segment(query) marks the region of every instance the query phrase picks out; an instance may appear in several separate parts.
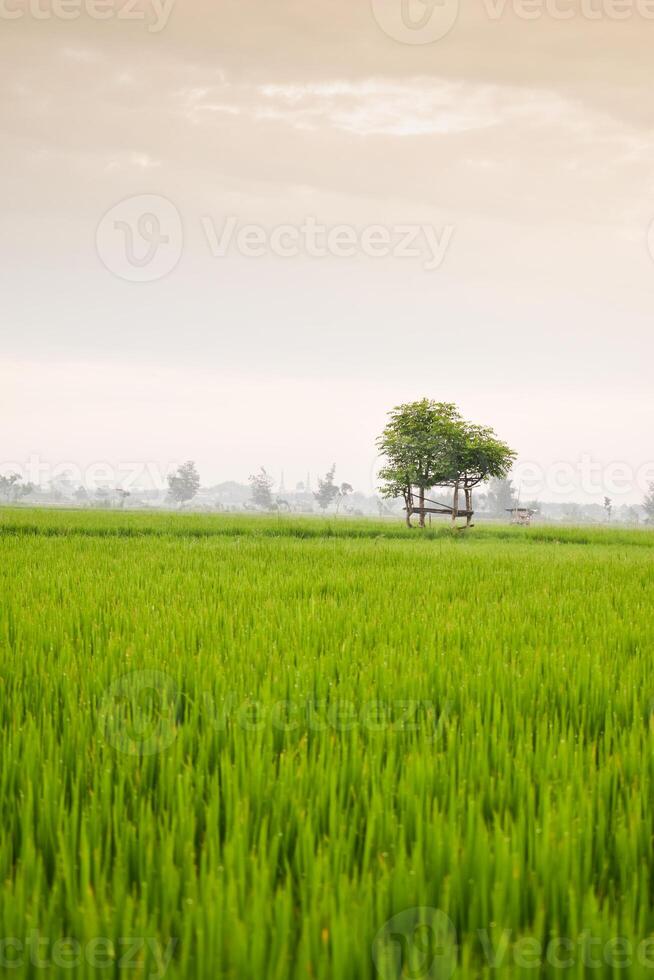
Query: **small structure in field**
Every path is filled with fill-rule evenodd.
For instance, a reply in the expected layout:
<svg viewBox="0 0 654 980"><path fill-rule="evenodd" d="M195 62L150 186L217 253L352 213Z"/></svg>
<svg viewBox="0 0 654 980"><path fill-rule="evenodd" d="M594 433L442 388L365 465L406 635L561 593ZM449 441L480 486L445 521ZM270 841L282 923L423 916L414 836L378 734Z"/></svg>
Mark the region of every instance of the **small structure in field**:
<svg viewBox="0 0 654 980"><path fill-rule="evenodd" d="M424 496L416 496L412 486L408 490L407 510L409 515L415 514L420 516L423 521L427 514L431 523L431 514L448 516L452 519L456 517L465 517L467 521L467 525L472 527L471 520L474 515L474 511L466 509L458 509L455 513L454 508L444 503L432 500Z"/></svg>
<svg viewBox="0 0 654 980"><path fill-rule="evenodd" d="M538 511L525 507L515 507L513 508L507 508L507 512L511 514L511 525L530 526L532 518Z"/></svg>

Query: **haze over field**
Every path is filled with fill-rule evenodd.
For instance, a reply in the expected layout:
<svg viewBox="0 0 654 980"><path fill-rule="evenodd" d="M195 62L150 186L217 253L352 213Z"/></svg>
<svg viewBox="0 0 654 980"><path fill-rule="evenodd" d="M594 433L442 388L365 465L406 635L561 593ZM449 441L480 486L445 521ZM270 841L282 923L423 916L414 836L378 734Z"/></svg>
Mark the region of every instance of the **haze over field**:
<svg viewBox="0 0 654 980"><path fill-rule="evenodd" d="M634 489L617 496L620 503L641 501L644 480L638 469L653 458L651 380L654 265L647 245L653 215L651 57L654 26L644 3L622 6L629 16L619 21L611 4L542 6L540 17L528 20L519 4L464 3L448 34L431 44L404 43L393 36L392 5L298 0L273 4L193 0L171 6L140 4L145 20L127 20L116 3L111 19L99 20L81 3L78 19L64 20L43 0L39 6L6 2L0 14L0 72L7 97L0 111L2 224L0 228L0 320L4 355L0 385L3 438L1 462L21 463L33 453L53 462L196 460L205 482L244 478L260 465L285 471L289 485L336 462L340 474L362 490L370 489L375 440L390 405L424 395L458 402L467 416L490 423L520 454L547 473L555 462L627 463ZM98 232L104 215L121 201L140 195L164 197L180 217L177 261L167 275L149 282L128 281L115 266L115 243ZM311 219L327 229L347 225L344 239L323 241L318 255L303 229ZM365 239L370 226L381 226L390 241L384 257ZM401 255L398 227L416 226L414 255ZM245 225L266 233L255 247L243 237ZM590 499L580 478L572 498ZM291 226L292 234L273 241L278 226ZM539 496L556 499L553 487L544 485ZM234 235L222 237L230 217Z"/></svg>

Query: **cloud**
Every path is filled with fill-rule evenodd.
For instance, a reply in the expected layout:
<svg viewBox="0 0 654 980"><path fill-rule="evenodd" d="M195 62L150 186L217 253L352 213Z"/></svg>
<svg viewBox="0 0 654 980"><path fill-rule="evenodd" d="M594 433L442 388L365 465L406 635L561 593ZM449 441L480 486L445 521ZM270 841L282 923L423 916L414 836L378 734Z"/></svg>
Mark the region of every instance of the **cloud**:
<svg viewBox="0 0 654 980"><path fill-rule="evenodd" d="M541 124L560 121L572 114L569 102L553 92L523 90L511 87L415 77L400 83L376 78L360 80L338 80L309 84L266 84L257 86L231 83L224 80L213 86L189 87L177 93L187 117L195 123L206 122L214 114L244 115L251 120L281 123L304 131L335 130L354 135L413 136L446 135L486 129L508 122Z"/></svg>
<svg viewBox="0 0 654 980"><path fill-rule="evenodd" d="M124 169L135 169L143 171L147 171L162 167L162 160L152 160L147 154L130 153L124 155L120 158L110 160L106 167L108 171Z"/></svg>
<svg viewBox="0 0 654 980"><path fill-rule="evenodd" d="M102 59L101 56L97 51L84 48L79 48L65 47L60 51L61 57L69 61L85 65L93 64Z"/></svg>
<svg viewBox="0 0 654 980"><path fill-rule="evenodd" d="M269 105L259 110L266 117L279 119L301 128L313 129L326 126L361 135L417 136L454 134L485 129L510 121L559 118L568 108L564 100L547 92L530 93L506 87L417 77L402 83L373 79L362 81L300 86L266 85L259 90Z"/></svg>

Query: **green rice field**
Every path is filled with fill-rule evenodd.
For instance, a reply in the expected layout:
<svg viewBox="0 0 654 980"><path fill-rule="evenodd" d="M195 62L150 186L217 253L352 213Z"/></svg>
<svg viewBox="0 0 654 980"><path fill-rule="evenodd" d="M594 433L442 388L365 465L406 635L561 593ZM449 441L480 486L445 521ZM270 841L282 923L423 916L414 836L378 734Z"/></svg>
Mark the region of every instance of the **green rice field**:
<svg viewBox="0 0 654 980"><path fill-rule="evenodd" d="M0 514L0 974L12 977L228 978L338 980L500 977L654 977L654 532L578 528L481 526L456 537L445 527L409 531L399 522L1 509Z"/></svg>

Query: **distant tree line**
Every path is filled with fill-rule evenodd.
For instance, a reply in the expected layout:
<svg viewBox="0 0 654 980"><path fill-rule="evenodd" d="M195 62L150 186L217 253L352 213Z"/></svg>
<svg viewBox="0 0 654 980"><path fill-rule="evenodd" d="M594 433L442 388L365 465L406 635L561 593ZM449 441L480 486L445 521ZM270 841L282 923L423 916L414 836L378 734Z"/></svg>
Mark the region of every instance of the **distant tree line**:
<svg viewBox="0 0 654 980"><path fill-rule="evenodd" d="M415 495L420 526L424 526L426 493L435 488L449 488L452 492L452 518L455 522L461 499L468 527L473 509L473 491L487 483L486 493L480 496L484 512L501 517L518 507L519 500L508 476L516 455L491 428L465 421L455 404L425 399L397 406L389 414L389 420L376 444L386 461L379 472L381 497L373 498L380 516L392 516L398 500L404 500L407 525L411 526L411 505ZM336 468L335 463L317 482L317 490L312 490L309 481L297 484L295 497L303 502L299 506L311 509L311 499L324 513L332 506L338 515L341 508L352 513L348 499L355 491L350 483L336 481ZM273 493L274 479L262 466L249 480L251 507L266 511L291 510L295 506L283 497L283 490ZM188 460L167 477L169 500L180 506L193 500L200 491L200 477L195 462ZM92 494L83 486L76 488L69 479L70 489L68 497L80 505L124 506L131 493L121 488L100 487ZM23 480L17 472L0 476L0 499L12 504L42 492L41 488ZM642 507L622 505L616 512L618 520L639 523L644 515L645 523L654 525L654 482L650 482ZM561 512L567 520L598 519L591 514L599 505L543 504L543 508L562 508ZM605 518L610 523L614 514L614 500L605 496L603 503ZM523 506L537 512L542 509L538 501L526 501ZM355 494L354 501L363 499L361 494Z"/></svg>
<svg viewBox="0 0 654 980"><path fill-rule="evenodd" d="M14 503L18 502L21 498L30 494L36 489L34 484L22 482L19 474L13 473L6 476L0 475L0 495L10 502Z"/></svg>
<svg viewBox="0 0 654 980"><path fill-rule="evenodd" d="M256 508L267 511L290 510L288 502L273 493L274 479L263 466L248 478L252 503ZM169 496L173 502L181 505L191 500L198 494L200 487L200 477L194 462L188 461L167 477ZM336 483L335 478L336 467L334 463L324 476L318 479L318 489L312 496L323 511L334 505L337 514L342 504L353 491L352 485L346 482ZM310 488L306 487L306 492L310 492Z"/></svg>

